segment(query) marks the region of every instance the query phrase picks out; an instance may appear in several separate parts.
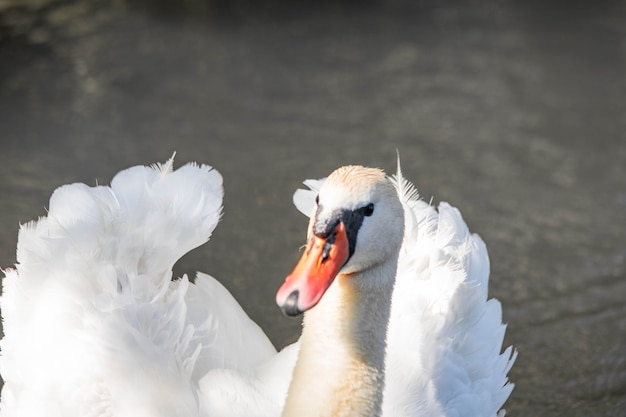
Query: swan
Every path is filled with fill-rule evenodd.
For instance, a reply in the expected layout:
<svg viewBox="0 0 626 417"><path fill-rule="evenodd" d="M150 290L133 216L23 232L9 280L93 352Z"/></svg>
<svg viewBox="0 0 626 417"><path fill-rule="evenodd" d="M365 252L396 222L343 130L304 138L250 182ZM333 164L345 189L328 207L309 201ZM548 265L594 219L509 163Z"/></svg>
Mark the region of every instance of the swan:
<svg viewBox="0 0 626 417"><path fill-rule="evenodd" d="M117 174L109 186L64 185L51 196L47 216L19 228L16 268L5 269L0 303L5 333L1 342L0 370L4 383L0 399L0 416L239 416L243 417L338 416L504 416L503 405L514 387L506 377L518 354L510 346L501 352L505 330L499 301L487 298L489 263L485 245L478 236L470 233L458 210L443 202L437 209L419 199L416 189L400 173L388 178L381 170L356 166L341 167L325 179L304 181L308 188L294 194L295 207L310 217L306 247L299 262L277 291L276 301L286 315L304 314L301 340L277 352L266 336L218 281L206 274L172 280L172 265L186 252L208 241L222 214L222 177L212 167L190 163L174 171L172 158L164 164L132 167Z"/></svg>

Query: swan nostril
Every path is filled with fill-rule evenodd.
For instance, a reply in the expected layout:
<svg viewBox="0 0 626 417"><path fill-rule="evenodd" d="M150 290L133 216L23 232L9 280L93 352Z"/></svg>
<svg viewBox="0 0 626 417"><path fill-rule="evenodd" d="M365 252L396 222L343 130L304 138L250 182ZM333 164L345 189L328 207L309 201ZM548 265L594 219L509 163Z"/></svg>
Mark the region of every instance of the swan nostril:
<svg viewBox="0 0 626 417"><path fill-rule="evenodd" d="M330 239L326 241L323 248L321 259L322 262L325 262L329 257L330 251L332 247L332 242L330 242Z"/></svg>
<svg viewBox="0 0 626 417"><path fill-rule="evenodd" d="M284 303L281 307L282 312L286 315L292 317L298 316L303 313L298 306L299 290L294 290L287 298Z"/></svg>

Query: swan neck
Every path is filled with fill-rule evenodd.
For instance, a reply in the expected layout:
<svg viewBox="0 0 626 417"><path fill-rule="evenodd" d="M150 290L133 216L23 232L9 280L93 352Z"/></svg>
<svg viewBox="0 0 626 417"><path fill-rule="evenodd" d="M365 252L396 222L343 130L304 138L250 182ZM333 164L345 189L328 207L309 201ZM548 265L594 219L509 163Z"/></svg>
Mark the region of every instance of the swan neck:
<svg viewBox="0 0 626 417"><path fill-rule="evenodd" d="M397 257L383 264L358 273L338 276L318 305L305 314L300 350L282 417L332 416L380 417L384 384L386 337L394 281L397 265Z"/></svg>

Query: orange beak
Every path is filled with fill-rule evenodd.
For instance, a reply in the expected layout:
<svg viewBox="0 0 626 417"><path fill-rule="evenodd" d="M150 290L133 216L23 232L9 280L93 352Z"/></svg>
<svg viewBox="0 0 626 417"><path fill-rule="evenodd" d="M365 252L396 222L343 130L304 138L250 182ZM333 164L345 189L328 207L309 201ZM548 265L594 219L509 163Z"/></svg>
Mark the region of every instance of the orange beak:
<svg viewBox="0 0 626 417"><path fill-rule="evenodd" d="M276 296L277 303L286 315L295 316L315 306L319 301L349 257L349 245L344 224L340 221L333 232L326 238L322 238L312 235L301 258L292 272L279 289Z"/></svg>

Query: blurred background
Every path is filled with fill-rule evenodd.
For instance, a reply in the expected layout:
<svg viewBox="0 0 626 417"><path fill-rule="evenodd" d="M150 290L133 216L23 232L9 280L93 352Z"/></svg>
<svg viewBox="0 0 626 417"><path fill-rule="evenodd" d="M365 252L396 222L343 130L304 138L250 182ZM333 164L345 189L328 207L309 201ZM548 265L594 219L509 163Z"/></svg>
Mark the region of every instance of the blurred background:
<svg viewBox="0 0 626 417"><path fill-rule="evenodd" d="M471 229L487 241L492 263L490 294L502 301L508 329L506 343L517 346L521 354L509 376L517 385L506 407L510 416L626 416L626 1L486 1L89 0L0 0L0 267L13 266L19 224L44 215L52 190L65 183L107 184L115 173L128 166L166 161L176 150L177 166L192 160L212 165L225 176L225 215L209 243L187 255L176 266L176 275L202 270L220 279L279 348L298 338L300 323L283 317L274 303L274 292L295 263L308 221L293 208L290 196L305 178L321 178L340 165L358 163L396 171L396 149L400 151L405 176L415 182L425 201L447 201L460 208Z"/></svg>

